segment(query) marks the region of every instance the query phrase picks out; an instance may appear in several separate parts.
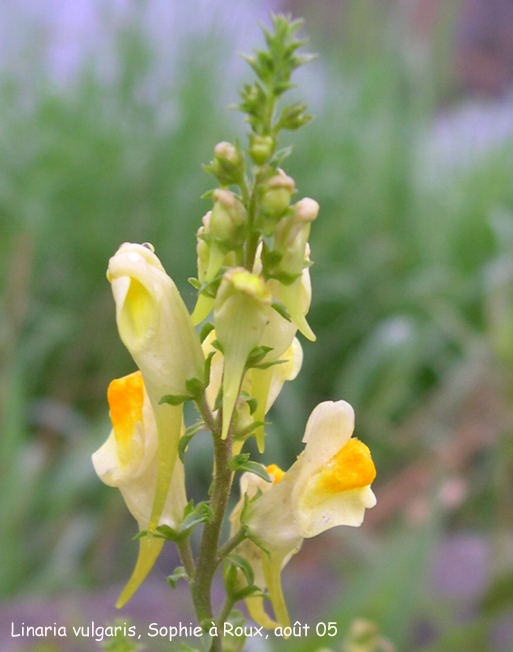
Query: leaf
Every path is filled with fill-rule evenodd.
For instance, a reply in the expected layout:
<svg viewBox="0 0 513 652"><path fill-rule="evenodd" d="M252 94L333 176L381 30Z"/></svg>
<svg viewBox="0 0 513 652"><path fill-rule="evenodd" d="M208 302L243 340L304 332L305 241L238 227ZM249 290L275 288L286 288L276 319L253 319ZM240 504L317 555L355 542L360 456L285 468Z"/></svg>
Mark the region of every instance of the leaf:
<svg viewBox="0 0 513 652"><path fill-rule="evenodd" d="M174 529L167 525L161 525L156 528L157 534L153 535L159 538L163 538L171 541L176 542L179 537L179 533Z"/></svg>
<svg viewBox="0 0 513 652"><path fill-rule="evenodd" d="M185 579L189 584L191 581L191 577L190 579L184 567L180 566L175 569L172 574L167 577L167 581L173 590L176 589L176 583L181 579Z"/></svg>
<svg viewBox="0 0 513 652"><path fill-rule="evenodd" d="M252 568L248 561L236 553L232 553L226 557L225 561L241 571L250 587L254 586L254 573Z"/></svg>
<svg viewBox="0 0 513 652"><path fill-rule="evenodd" d="M180 532L189 534L196 526L202 523L210 522L213 516L213 511L208 502L200 502L184 518L180 527ZM185 513L192 502L191 501L184 512Z"/></svg>
<svg viewBox="0 0 513 652"><path fill-rule="evenodd" d="M272 480L263 466L259 463L249 460L250 455L250 453L240 454L231 459L229 467L236 472L248 472L253 473L267 482L272 482Z"/></svg>

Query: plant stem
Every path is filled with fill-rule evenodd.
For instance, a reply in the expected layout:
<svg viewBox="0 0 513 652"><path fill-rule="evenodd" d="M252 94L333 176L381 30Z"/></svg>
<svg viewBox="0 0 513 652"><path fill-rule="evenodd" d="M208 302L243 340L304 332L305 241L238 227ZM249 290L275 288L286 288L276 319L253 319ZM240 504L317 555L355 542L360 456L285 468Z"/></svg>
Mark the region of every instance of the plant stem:
<svg viewBox="0 0 513 652"><path fill-rule="evenodd" d="M246 533L244 529L240 528L224 545L219 548L218 553L218 563L219 563L246 538Z"/></svg>
<svg viewBox="0 0 513 652"><path fill-rule="evenodd" d="M217 621L216 626L219 636L214 638L211 645L210 652L217 652L222 651L221 636L224 630L224 624L228 618L233 607L237 601L234 597L228 595L225 600Z"/></svg>
<svg viewBox="0 0 513 652"><path fill-rule="evenodd" d="M219 427L215 427L213 431L215 468L212 489L211 505L213 516L210 522L205 525L200 546L192 590L193 603L200 623L205 620L212 619L211 592L212 581L217 567L218 549L220 534L224 516L230 492L233 474L228 465L232 456L232 434L231 429L226 439L222 441Z"/></svg>
<svg viewBox="0 0 513 652"><path fill-rule="evenodd" d="M193 580L195 575L195 565L190 544L190 540L188 536L187 538L177 541L176 545L183 565L190 579Z"/></svg>

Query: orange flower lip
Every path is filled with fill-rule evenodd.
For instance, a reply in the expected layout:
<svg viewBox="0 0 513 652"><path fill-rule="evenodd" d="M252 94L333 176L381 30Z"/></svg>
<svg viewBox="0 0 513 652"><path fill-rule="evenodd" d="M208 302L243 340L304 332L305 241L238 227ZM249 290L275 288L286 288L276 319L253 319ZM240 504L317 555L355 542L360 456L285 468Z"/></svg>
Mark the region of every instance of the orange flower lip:
<svg viewBox="0 0 513 652"><path fill-rule="evenodd" d="M270 464L266 469L266 470L268 474L273 476L273 484L275 484L281 481L281 480L285 474L285 472L279 468L276 464Z"/></svg>
<svg viewBox="0 0 513 652"><path fill-rule="evenodd" d="M328 493L335 494L365 487L370 485L376 477L376 470L368 447L356 438L352 438L316 473L317 477L314 484L316 493Z"/></svg>
<svg viewBox="0 0 513 652"><path fill-rule="evenodd" d="M111 382L108 389L107 396L110 409L110 415L117 444L119 460L122 465L126 465L130 460L130 445L133 435L134 427L137 422L143 423L142 413L144 398L144 386L141 373L138 371Z"/></svg>

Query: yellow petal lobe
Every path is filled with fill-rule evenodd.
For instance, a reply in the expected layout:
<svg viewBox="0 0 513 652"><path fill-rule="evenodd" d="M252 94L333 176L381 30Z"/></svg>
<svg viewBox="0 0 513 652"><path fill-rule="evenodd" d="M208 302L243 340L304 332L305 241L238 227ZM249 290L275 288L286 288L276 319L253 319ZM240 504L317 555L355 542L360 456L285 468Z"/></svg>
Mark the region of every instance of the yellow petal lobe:
<svg viewBox="0 0 513 652"><path fill-rule="evenodd" d="M131 444L135 425L143 420L142 413L144 397L142 374L138 371L129 375L111 382L108 389L107 396L110 410L110 414L117 446L119 460L122 465L128 464L130 460Z"/></svg>
<svg viewBox="0 0 513 652"><path fill-rule="evenodd" d="M376 470L368 447L356 438L351 438L336 455L331 458L317 473L312 489L316 493L329 494L335 494L368 486L372 483L376 476Z"/></svg>

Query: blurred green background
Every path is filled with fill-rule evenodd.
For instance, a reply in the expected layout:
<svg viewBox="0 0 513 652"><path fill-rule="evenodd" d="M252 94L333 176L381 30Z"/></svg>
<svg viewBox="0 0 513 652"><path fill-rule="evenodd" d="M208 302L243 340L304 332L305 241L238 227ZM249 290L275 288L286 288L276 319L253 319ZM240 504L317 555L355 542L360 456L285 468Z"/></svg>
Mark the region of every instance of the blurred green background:
<svg viewBox="0 0 513 652"><path fill-rule="evenodd" d="M274 409L265 460L288 466L301 449L300 441L309 411L320 400L344 398L356 407L358 436L371 446L379 474L374 487L379 501L360 530L338 529L308 542L283 574L292 617L314 625L321 620L338 622L338 638L251 642L250 650L357 650L346 638L356 618L369 619L398 650L496 652L513 650L513 256L513 14L507 3L344 0L293 1L81 2L3 4L0 80L0 649L39 650L33 642L9 637L10 621L37 625L114 618L113 601L134 560L133 525L118 493L102 485L94 474L89 456L109 434L106 389L110 380L134 369L116 334L113 304L105 274L108 259L123 241L150 241L191 308L195 293L186 278L195 274L195 232L210 202L198 199L213 183L202 170L216 142L245 136L241 116L225 110L250 72L235 54L262 45L257 20L267 22L270 8L305 16L311 49L322 56L297 74L298 94L310 103L317 120L291 139L295 152L285 165L303 195L318 199L322 212L311 233L313 301L309 319L318 337L316 345L304 342L305 362L299 378L285 388ZM186 593L168 594L164 578L176 561L171 551L128 612L136 622L152 622L160 615L173 625L187 602ZM211 452L196 445L188 455L188 489L195 498L206 494ZM45 641L46 651L98 649L92 641ZM386 640L357 649L362 652L387 651ZM171 649L155 639L150 650Z"/></svg>

